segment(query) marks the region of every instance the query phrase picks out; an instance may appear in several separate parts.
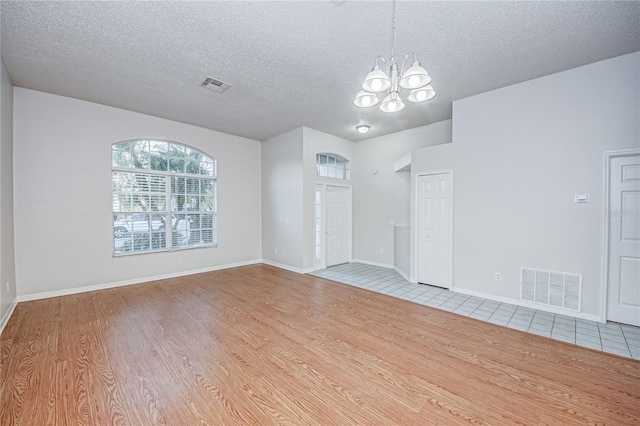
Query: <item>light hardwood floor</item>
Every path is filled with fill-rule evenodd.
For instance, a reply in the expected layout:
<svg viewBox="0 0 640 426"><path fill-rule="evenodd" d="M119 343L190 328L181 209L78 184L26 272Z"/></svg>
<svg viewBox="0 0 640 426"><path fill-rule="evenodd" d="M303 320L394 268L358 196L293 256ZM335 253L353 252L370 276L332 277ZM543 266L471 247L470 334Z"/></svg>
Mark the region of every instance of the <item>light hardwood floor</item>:
<svg viewBox="0 0 640 426"><path fill-rule="evenodd" d="M256 265L144 284L19 304L1 337L0 425L168 424L253 425L283 424L306 425L427 425L486 424L503 425L640 424L640 362L603 353L494 325L308 275L300 275L265 265Z"/></svg>

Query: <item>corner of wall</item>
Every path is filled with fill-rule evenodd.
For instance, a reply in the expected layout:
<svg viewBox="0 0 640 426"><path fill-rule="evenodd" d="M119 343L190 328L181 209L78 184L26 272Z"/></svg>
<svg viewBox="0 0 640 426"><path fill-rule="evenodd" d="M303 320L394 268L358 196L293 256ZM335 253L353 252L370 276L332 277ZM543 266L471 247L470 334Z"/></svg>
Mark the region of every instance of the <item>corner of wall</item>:
<svg viewBox="0 0 640 426"><path fill-rule="evenodd" d="M17 290L15 262L14 217L14 169L13 165L14 139L13 117L14 113L14 89L12 81L3 60L0 56L0 111L0 165L0 317L8 319L15 306L15 301Z"/></svg>
<svg viewBox="0 0 640 426"><path fill-rule="evenodd" d="M16 307L18 302L18 298L16 297L15 297L4 314L2 316L0 320L0 337L4 329L8 323Z"/></svg>
<svg viewBox="0 0 640 426"><path fill-rule="evenodd" d="M262 198L262 258L267 262L271 262L297 269L303 269L303 200L303 139L304 127L298 127L282 134L269 138L263 142L261 154Z"/></svg>

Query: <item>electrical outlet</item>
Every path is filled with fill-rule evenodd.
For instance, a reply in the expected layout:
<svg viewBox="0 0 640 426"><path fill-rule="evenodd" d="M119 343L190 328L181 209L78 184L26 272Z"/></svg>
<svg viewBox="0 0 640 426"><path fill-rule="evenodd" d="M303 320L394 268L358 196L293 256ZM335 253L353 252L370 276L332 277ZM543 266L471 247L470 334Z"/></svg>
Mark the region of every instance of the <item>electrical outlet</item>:
<svg viewBox="0 0 640 426"><path fill-rule="evenodd" d="M183 258L179 258L178 261L178 265L183 265L184 261L183 263Z"/></svg>
<svg viewBox="0 0 640 426"><path fill-rule="evenodd" d="M380 255L381 254L383 254L383 250L381 247L379 250Z"/></svg>
<svg viewBox="0 0 640 426"><path fill-rule="evenodd" d="M7 292L10 292L10 282L8 281L7 280L6 285Z"/></svg>
<svg viewBox="0 0 640 426"><path fill-rule="evenodd" d="M496 272L495 275L495 280L497 281L501 281L501 274L500 272Z"/></svg>
<svg viewBox="0 0 640 426"><path fill-rule="evenodd" d="M278 254L278 248L275 248L274 250L275 254Z"/></svg>

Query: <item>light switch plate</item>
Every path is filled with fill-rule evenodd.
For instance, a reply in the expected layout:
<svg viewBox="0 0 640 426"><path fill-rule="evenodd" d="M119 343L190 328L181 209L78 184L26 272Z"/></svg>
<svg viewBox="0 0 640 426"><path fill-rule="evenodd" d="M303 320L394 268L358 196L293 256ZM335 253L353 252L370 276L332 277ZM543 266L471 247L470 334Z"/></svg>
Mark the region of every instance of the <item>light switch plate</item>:
<svg viewBox="0 0 640 426"><path fill-rule="evenodd" d="M586 193L588 194L574 194L574 203L590 203L590 194Z"/></svg>

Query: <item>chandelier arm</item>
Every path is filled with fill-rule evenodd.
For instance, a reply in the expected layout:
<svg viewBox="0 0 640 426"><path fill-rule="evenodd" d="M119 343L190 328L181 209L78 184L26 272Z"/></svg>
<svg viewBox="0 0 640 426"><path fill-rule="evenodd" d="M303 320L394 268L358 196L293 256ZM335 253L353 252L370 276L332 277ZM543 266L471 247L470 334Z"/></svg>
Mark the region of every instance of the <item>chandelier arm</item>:
<svg viewBox="0 0 640 426"><path fill-rule="evenodd" d="M389 75L389 66L387 62L383 56L382 55L378 55L378 56L376 59L376 66L378 63L378 59L382 60L383 64L384 62L385 70L386 74Z"/></svg>
<svg viewBox="0 0 640 426"><path fill-rule="evenodd" d="M413 55L415 62L417 59L417 54L414 52L409 52L405 57L402 63L402 69L401 67L400 77L402 77L404 76L405 66L406 61L409 57L409 56Z"/></svg>

